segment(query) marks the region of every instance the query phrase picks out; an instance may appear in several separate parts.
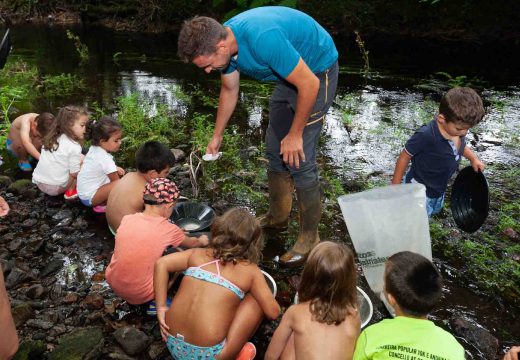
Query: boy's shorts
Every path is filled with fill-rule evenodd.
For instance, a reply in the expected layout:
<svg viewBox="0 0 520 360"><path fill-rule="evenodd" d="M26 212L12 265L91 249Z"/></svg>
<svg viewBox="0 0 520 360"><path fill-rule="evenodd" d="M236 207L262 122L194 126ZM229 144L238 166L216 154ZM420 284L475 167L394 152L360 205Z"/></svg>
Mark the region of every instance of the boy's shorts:
<svg viewBox="0 0 520 360"><path fill-rule="evenodd" d="M441 197L435 198L431 198L427 197L426 200L426 206L428 217L430 218L434 215L439 213L442 209L445 196L445 194L444 193Z"/></svg>
<svg viewBox="0 0 520 360"><path fill-rule="evenodd" d="M430 218L434 215L438 214L442 209L444 201L445 195L443 192L442 196L436 198L432 198L426 197L426 208L428 217ZM407 176L408 172L403 176L401 183L404 184ZM412 178L410 183L419 183L414 179Z"/></svg>
<svg viewBox="0 0 520 360"><path fill-rule="evenodd" d="M10 155L16 158L18 157L16 153L13 150L11 144L12 146L12 140L8 139L6 139L6 148Z"/></svg>

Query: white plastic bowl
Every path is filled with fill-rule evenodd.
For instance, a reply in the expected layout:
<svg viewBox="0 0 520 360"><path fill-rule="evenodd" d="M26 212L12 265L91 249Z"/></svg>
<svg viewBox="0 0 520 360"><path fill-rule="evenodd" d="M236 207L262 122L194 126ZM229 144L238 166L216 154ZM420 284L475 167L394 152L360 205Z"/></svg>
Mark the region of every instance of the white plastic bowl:
<svg viewBox="0 0 520 360"><path fill-rule="evenodd" d="M276 297L277 291L277 286L275 281L272 276L263 270L260 271L264 274L264 276L268 284L272 291L273 295L273 297Z"/></svg>

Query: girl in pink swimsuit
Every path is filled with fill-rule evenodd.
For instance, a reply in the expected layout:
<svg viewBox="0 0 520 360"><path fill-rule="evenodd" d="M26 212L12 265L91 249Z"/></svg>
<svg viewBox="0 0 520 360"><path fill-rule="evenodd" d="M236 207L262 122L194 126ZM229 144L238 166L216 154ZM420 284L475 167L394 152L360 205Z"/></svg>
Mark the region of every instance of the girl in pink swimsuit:
<svg viewBox="0 0 520 360"><path fill-rule="evenodd" d="M233 208L217 219L211 229L212 238L207 249L192 249L162 257L155 263L154 284L157 315L163 338L167 343L168 348L175 359L222 359L234 359L255 331L265 315L272 320L279 316L280 309L269 288L257 264L260 259L263 243L261 229L255 217L244 208ZM183 271L185 275L170 307L166 307L169 273Z"/></svg>

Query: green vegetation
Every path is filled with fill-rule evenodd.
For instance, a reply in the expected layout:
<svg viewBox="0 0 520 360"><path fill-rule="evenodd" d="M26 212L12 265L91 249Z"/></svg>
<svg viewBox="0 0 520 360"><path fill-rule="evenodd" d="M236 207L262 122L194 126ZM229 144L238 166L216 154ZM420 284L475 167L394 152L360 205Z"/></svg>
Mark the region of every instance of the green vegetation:
<svg viewBox="0 0 520 360"><path fill-rule="evenodd" d="M85 89L85 85L82 79L77 75L62 73L58 75L44 75L41 80L39 87L42 93L44 93L46 97L56 98L61 97L65 97L69 96L77 91Z"/></svg>
<svg viewBox="0 0 520 360"><path fill-rule="evenodd" d="M423 79L419 84L415 85L418 89L437 92L441 94L454 87L470 87L476 89L483 89L487 85L485 81L478 77L469 78L465 75L453 76L446 72L437 72L433 75L429 75L431 76L427 79Z"/></svg>
<svg viewBox="0 0 520 360"><path fill-rule="evenodd" d="M68 39L73 40L75 48L80 58L80 63L88 62L89 58L89 50L87 46L87 45L82 42L81 41L80 37L69 30L66 31L67 37Z"/></svg>
<svg viewBox="0 0 520 360"><path fill-rule="evenodd" d="M123 96L117 99L117 118L123 127L123 142L121 156L127 163L133 163L135 152L141 144L147 141L152 140L160 141L169 146L187 141L184 132L184 123L163 104L155 104L155 106L140 99L138 94L134 93L127 96Z"/></svg>
<svg viewBox="0 0 520 360"><path fill-rule="evenodd" d="M365 80L367 79L370 72L369 55L369 51L366 50L365 45L365 44L359 33L360 32L356 30L354 32L356 36L356 42L358 46L360 52L362 56L363 62L363 69L359 71L362 73Z"/></svg>

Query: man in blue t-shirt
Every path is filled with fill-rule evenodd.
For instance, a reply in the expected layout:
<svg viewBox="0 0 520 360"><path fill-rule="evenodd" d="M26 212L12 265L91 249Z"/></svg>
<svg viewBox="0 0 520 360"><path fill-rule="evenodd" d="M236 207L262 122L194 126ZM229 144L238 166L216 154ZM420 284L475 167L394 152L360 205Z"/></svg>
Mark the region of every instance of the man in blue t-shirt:
<svg viewBox="0 0 520 360"><path fill-rule="evenodd" d="M295 187L299 205L300 231L295 245L280 258L281 265L296 266L303 264L310 250L319 242L318 227L321 216L320 188L316 163L316 149L324 118L334 98L338 76L337 51L331 36L311 17L299 11L284 7L262 7L252 9L235 16L222 25L212 18L196 17L184 23L179 36L178 45L179 56L186 62L191 62L208 73L214 70L221 71L221 89L214 133L206 149L207 154L216 154L221 146L224 129L235 108L238 99L240 74L244 74L261 81L277 81L276 86L269 102L269 124L266 134L266 151L269 162L268 179L270 204L268 213L260 218L261 225L266 228L283 228L287 226L292 204L292 192Z"/></svg>
<svg viewBox="0 0 520 360"><path fill-rule="evenodd" d="M462 156L466 157L475 171L483 171L484 165L466 144L465 136L470 128L478 124L484 116L484 108L481 98L473 89L466 87L456 87L448 91L441 100L438 114L435 119L419 128L407 142L397 161L392 181L394 185L402 182L404 174L405 183L417 182L426 186L426 209L429 218L441 211L448 182L452 175L458 168ZM410 159L412 163L410 170L405 174Z"/></svg>

